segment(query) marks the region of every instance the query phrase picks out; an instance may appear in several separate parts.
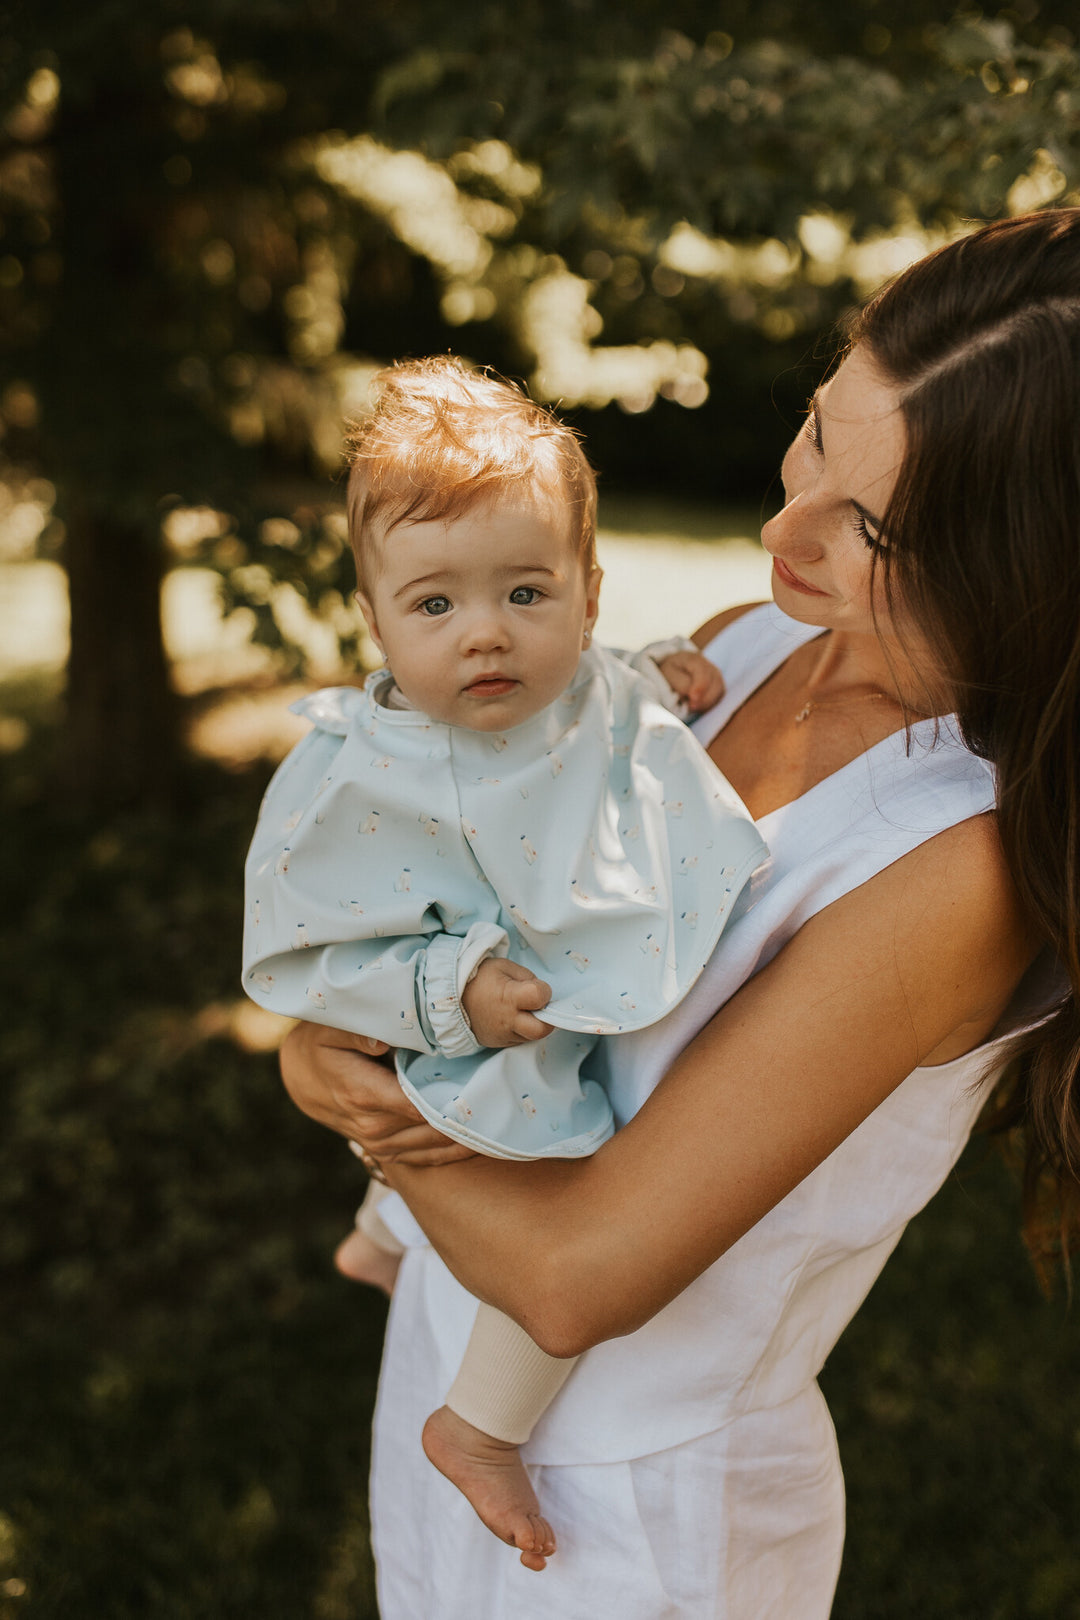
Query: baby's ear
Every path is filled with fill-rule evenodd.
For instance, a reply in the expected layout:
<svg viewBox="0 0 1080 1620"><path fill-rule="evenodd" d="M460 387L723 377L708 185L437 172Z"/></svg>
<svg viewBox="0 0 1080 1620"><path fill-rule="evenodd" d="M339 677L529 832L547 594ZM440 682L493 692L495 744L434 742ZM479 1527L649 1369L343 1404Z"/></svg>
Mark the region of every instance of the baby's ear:
<svg viewBox="0 0 1080 1620"><path fill-rule="evenodd" d="M355 599L360 608L365 620L370 635L381 653L386 654L378 629L373 607L369 598L362 591L358 590L355 593Z"/></svg>
<svg viewBox="0 0 1080 1620"><path fill-rule="evenodd" d="M586 584L586 605L585 620L586 628L591 630L595 625L598 612L600 586L603 578L603 570L596 565L590 571Z"/></svg>

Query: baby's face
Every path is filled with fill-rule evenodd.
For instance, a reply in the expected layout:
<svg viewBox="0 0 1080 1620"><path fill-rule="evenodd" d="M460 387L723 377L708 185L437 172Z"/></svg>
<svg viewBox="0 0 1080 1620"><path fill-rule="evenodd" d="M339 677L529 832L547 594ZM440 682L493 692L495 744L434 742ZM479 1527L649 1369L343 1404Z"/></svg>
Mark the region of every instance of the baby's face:
<svg viewBox="0 0 1080 1620"><path fill-rule="evenodd" d="M600 570L589 574L567 531L565 513L539 493L521 492L472 508L454 518L398 524L378 542L378 562L369 595L357 595L370 628L404 696L438 722L481 731L502 731L523 723L551 703L569 685L597 615Z"/></svg>

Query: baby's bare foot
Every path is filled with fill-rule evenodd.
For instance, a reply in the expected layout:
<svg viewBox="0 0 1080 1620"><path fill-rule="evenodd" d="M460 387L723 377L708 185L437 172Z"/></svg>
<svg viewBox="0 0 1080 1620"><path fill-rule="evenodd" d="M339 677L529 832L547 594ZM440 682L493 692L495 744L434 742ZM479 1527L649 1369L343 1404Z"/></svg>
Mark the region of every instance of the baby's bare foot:
<svg viewBox="0 0 1080 1620"><path fill-rule="evenodd" d="M423 1433L423 1447L430 1461L462 1492L487 1527L502 1541L519 1549L523 1566L536 1571L544 1569L547 1557L556 1551L555 1535L540 1513L537 1499L516 1446L491 1437L444 1406L428 1417Z"/></svg>
<svg viewBox="0 0 1080 1620"><path fill-rule="evenodd" d="M361 1231L354 1229L339 1245L334 1255L334 1266L349 1279L370 1284L391 1296L402 1258L378 1247Z"/></svg>

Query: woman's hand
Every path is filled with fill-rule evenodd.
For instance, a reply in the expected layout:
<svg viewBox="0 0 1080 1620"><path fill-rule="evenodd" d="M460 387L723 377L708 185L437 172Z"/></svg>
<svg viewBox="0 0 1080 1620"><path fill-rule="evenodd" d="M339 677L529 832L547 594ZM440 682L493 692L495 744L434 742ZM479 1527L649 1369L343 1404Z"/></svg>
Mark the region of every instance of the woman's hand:
<svg viewBox="0 0 1080 1620"><path fill-rule="evenodd" d="M405 1097L390 1066L377 1060L390 1049L384 1041L303 1022L290 1031L280 1053L282 1079L293 1102L311 1118L360 1145L383 1168L394 1163L422 1166L443 1165L474 1156L470 1150L434 1129Z"/></svg>

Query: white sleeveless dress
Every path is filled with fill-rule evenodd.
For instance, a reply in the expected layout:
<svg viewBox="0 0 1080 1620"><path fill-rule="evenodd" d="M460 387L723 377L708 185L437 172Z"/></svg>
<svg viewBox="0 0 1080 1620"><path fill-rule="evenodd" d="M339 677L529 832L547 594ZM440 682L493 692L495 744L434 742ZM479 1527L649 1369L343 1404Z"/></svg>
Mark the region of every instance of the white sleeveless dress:
<svg viewBox="0 0 1080 1620"><path fill-rule="evenodd" d="M372 1516L382 1620L791 1620L825 1620L831 1606L843 1541L844 1495L833 1427L815 1378L826 1357L873 1283L908 1222L942 1184L961 1152L1003 1052L997 1040L949 1064L917 1069L831 1155L716 1263L640 1331L593 1348L582 1358L525 1449L545 1512L557 1529L560 1550L541 1575L529 1571L483 1528L466 1501L426 1463L419 1446L423 1420L444 1399L468 1337L476 1304L442 1265L397 1197L381 1206L409 1249L394 1293L373 1438ZM752 882L748 909L729 929L688 998L658 1026L603 1042L609 1093L620 1125L633 1115L674 1058L722 1004L814 914L942 830L993 807L993 771L965 749L947 720L891 736L796 800L758 822L772 856ZM705 744L796 647L820 632L792 621L772 605L744 614L706 649L728 679L727 696L694 727Z"/></svg>

